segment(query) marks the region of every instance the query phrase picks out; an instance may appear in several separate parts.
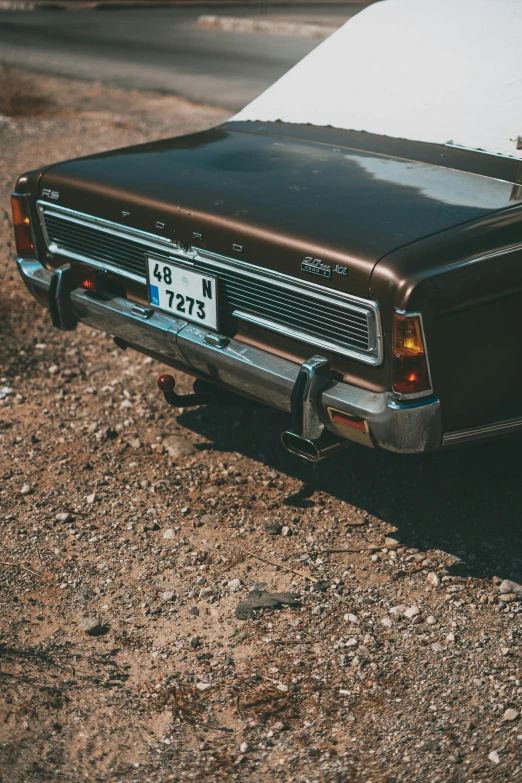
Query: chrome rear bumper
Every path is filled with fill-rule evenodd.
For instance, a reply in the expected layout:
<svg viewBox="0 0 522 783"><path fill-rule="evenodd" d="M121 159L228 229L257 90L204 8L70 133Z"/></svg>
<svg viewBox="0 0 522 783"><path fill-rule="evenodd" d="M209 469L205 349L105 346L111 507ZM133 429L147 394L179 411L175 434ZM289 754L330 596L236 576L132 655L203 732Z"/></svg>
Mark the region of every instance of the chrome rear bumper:
<svg viewBox="0 0 522 783"><path fill-rule="evenodd" d="M79 321L107 333L132 347L165 363L281 410L291 412L291 395L302 366L236 340L217 336L214 332L150 308L138 306L123 298L95 298L82 289L71 289L67 282L67 266L53 273L34 260L19 259L18 264L21 275L29 291L41 302L47 296L55 327L70 329ZM374 393L345 383L333 381L320 395L318 406L325 428L350 439L350 429L333 425L328 414L329 407L364 419L369 427L370 435L365 444L401 453L418 453L437 449L442 443L440 404L437 398L412 404L397 404L389 393Z"/></svg>

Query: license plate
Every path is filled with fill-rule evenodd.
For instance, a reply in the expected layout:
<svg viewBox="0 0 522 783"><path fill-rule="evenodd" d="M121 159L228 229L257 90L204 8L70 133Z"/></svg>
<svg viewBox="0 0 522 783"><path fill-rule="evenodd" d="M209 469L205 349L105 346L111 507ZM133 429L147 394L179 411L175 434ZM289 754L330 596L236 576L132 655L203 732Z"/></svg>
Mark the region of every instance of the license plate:
<svg viewBox="0 0 522 783"><path fill-rule="evenodd" d="M147 258L150 304L162 310L170 313L180 318L192 321L213 329L217 329L217 278L152 258Z"/></svg>

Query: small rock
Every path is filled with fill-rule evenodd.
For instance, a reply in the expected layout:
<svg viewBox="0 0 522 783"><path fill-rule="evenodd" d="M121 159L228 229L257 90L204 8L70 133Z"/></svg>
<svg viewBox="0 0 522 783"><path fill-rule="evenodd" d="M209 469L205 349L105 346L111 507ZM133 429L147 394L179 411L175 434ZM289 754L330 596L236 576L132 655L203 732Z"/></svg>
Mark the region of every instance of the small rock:
<svg viewBox="0 0 522 783"><path fill-rule="evenodd" d="M196 449L192 443L186 439L176 435L168 435L163 440L163 444L168 454L172 458L176 458L184 456L188 456L196 453Z"/></svg>
<svg viewBox="0 0 522 783"><path fill-rule="evenodd" d="M322 607L318 606L316 606L312 608L311 613L312 615L317 616L321 615L323 610L322 611Z"/></svg>
<svg viewBox="0 0 522 783"><path fill-rule="evenodd" d="M238 578L234 578L227 583L227 586L231 589L235 591L239 590L242 584L241 580Z"/></svg>
<svg viewBox="0 0 522 783"><path fill-rule="evenodd" d="M493 751L489 753L488 758L492 763L497 764L501 761L500 760L499 755L497 751Z"/></svg>
<svg viewBox="0 0 522 783"><path fill-rule="evenodd" d="M423 618L421 614L414 616L412 619L412 623L415 624L419 624L423 622Z"/></svg>
<svg viewBox="0 0 522 783"><path fill-rule="evenodd" d="M432 615L431 615L427 617L427 623L430 625L434 625L437 623L437 619Z"/></svg>
<svg viewBox="0 0 522 783"><path fill-rule="evenodd" d="M420 613L420 609L416 606L412 606L408 608L407 608L404 613L405 617L411 619L416 616L421 614Z"/></svg>
<svg viewBox="0 0 522 783"><path fill-rule="evenodd" d="M430 572L427 577L427 583L434 587L438 587L440 584L440 580L439 576L435 573L434 572Z"/></svg>
<svg viewBox="0 0 522 783"><path fill-rule="evenodd" d="M281 530L281 532L282 536L286 537L291 536L292 532L290 527L288 526L283 526Z"/></svg>
<svg viewBox="0 0 522 783"><path fill-rule="evenodd" d="M245 753L249 750L249 746L246 742L242 742L244 743L241 743L239 748L241 753Z"/></svg>
<svg viewBox="0 0 522 783"><path fill-rule="evenodd" d="M199 594L199 598L203 599L211 597L214 593L214 590L210 587L205 587L200 590Z"/></svg>
<svg viewBox="0 0 522 783"><path fill-rule="evenodd" d="M388 628L392 627L392 621L390 618L386 617L385 617L381 619L382 626L383 625Z"/></svg>
<svg viewBox="0 0 522 783"><path fill-rule="evenodd" d="M129 441L129 444L132 448L136 450L140 448L141 446L141 440L138 438L134 438Z"/></svg>
<svg viewBox="0 0 522 783"><path fill-rule="evenodd" d="M56 375L59 371L59 367L55 364L54 364L49 367L48 371L50 375Z"/></svg>
<svg viewBox="0 0 522 783"><path fill-rule="evenodd" d="M289 686L283 683L278 683L276 687L277 689L278 690L282 692L288 692L289 688Z"/></svg>
<svg viewBox="0 0 522 783"><path fill-rule="evenodd" d="M406 608L405 605L398 605L391 608L390 607L389 614L390 614L395 617L403 616L405 612Z"/></svg>
<svg viewBox="0 0 522 783"><path fill-rule="evenodd" d="M163 533L163 539L171 540L175 538L176 537L176 533L174 529L166 529Z"/></svg>
<svg viewBox="0 0 522 783"><path fill-rule="evenodd" d="M453 633L448 633L446 637L446 640L449 642L454 642L456 638L455 634Z"/></svg>
<svg viewBox="0 0 522 783"><path fill-rule="evenodd" d="M32 489L30 485L26 484L22 486L21 493L22 495L26 495L32 493Z"/></svg>
<svg viewBox="0 0 522 783"><path fill-rule="evenodd" d="M201 645L201 641L200 637L196 636L194 636L190 641L190 645L193 649L197 649L202 646Z"/></svg>
<svg viewBox="0 0 522 783"><path fill-rule="evenodd" d="M161 594L161 599L166 602L169 602L173 600L175 596L174 592L170 591L166 591Z"/></svg>
<svg viewBox="0 0 522 783"><path fill-rule="evenodd" d="M499 592L502 594L508 594L513 593L522 598L522 585L515 582L511 580L503 580L499 586Z"/></svg>
<svg viewBox="0 0 522 783"><path fill-rule="evenodd" d="M358 622L358 618L355 614L347 613L349 614L344 615L344 619L352 623L356 623Z"/></svg>
<svg viewBox="0 0 522 783"><path fill-rule="evenodd" d="M205 682L199 682L196 684L196 688L200 691L205 691L212 687L211 683Z"/></svg>
<svg viewBox="0 0 522 783"><path fill-rule="evenodd" d="M400 542L398 539L388 536L386 536L384 542L385 547L390 548L394 548L398 546L400 546Z"/></svg>
<svg viewBox="0 0 522 783"><path fill-rule="evenodd" d="M520 713L516 710L512 708L509 708L505 710L505 711L502 718L503 721L513 721L517 719L519 717Z"/></svg>
<svg viewBox="0 0 522 783"><path fill-rule="evenodd" d="M93 504L96 500L96 493L92 493L86 497L86 502L89 504Z"/></svg>
<svg viewBox="0 0 522 783"><path fill-rule="evenodd" d="M379 562L380 560L380 559L379 555L375 554L373 554L370 556L370 560L373 562Z"/></svg>
<svg viewBox="0 0 522 783"><path fill-rule="evenodd" d="M56 521L64 523L68 522L71 518L71 514L65 512L61 512L55 515L55 517Z"/></svg>
<svg viewBox="0 0 522 783"><path fill-rule="evenodd" d="M354 526L354 527L366 525L367 524L367 520L361 516L359 515L354 515L354 516L346 520L346 524L350 526Z"/></svg>
<svg viewBox="0 0 522 783"><path fill-rule="evenodd" d="M198 608L196 605L189 610L189 614L190 614L197 617L200 613Z"/></svg>
<svg viewBox="0 0 522 783"><path fill-rule="evenodd" d="M444 648L440 643L434 642L436 643L431 644L431 649L435 652L441 652L445 649Z"/></svg>
<svg viewBox="0 0 522 783"><path fill-rule="evenodd" d="M91 636L97 636L101 635L105 633L106 629L98 620L97 618L91 616L82 619L81 624L82 628L85 632L87 634Z"/></svg>
<svg viewBox="0 0 522 783"><path fill-rule="evenodd" d="M279 524L274 522L270 522L265 525L265 529L268 534L274 536L278 535L280 534L282 530L282 526Z"/></svg>
<svg viewBox="0 0 522 783"><path fill-rule="evenodd" d="M500 595L499 600L500 602L509 603L515 602L520 600L520 596L516 596L518 595L514 593L506 593Z"/></svg>

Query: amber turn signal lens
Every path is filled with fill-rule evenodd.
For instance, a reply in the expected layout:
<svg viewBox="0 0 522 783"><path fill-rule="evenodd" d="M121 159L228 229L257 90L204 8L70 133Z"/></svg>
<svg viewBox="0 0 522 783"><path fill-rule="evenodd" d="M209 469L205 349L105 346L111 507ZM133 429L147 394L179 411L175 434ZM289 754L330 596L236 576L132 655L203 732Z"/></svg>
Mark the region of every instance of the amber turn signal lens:
<svg viewBox="0 0 522 783"><path fill-rule="evenodd" d="M431 387L431 383L424 341L421 319L419 314L409 315L396 313L394 317L393 344L393 389L396 393L414 395L429 391Z"/></svg>
<svg viewBox="0 0 522 783"><path fill-rule="evenodd" d="M16 247L18 257L33 257L36 255L29 209L29 201L27 196L21 196L14 194L11 197L11 203L14 232Z"/></svg>

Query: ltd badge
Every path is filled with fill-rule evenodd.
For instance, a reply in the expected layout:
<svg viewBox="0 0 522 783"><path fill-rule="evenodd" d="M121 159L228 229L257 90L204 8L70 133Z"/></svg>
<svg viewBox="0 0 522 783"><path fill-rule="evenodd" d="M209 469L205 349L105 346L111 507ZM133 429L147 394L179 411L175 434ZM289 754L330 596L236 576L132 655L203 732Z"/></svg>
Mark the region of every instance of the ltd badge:
<svg viewBox="0 0 522 783"><path fill-rule="evenodd" d="M330 279L332 275L332 271L331 266L322 262L321 260L310 257L306 257L302 262L301 266L301 270L319 276Z"/></svg>

